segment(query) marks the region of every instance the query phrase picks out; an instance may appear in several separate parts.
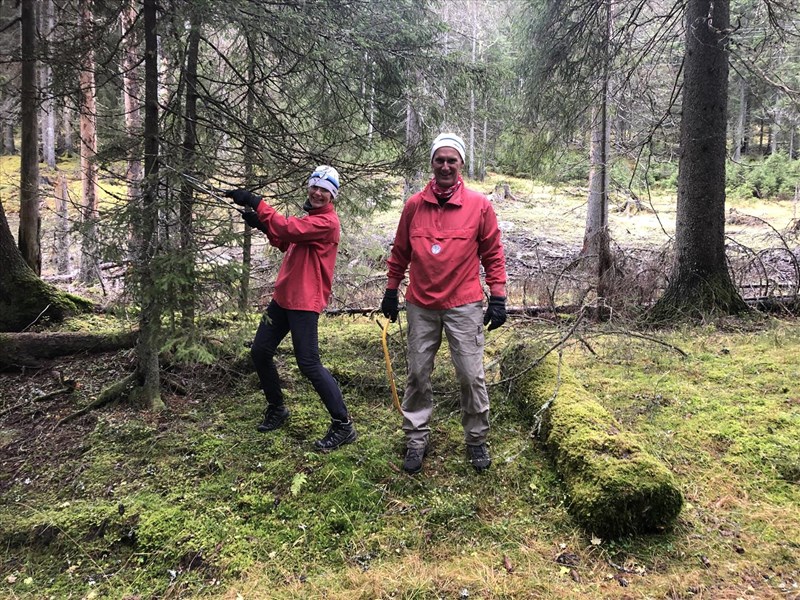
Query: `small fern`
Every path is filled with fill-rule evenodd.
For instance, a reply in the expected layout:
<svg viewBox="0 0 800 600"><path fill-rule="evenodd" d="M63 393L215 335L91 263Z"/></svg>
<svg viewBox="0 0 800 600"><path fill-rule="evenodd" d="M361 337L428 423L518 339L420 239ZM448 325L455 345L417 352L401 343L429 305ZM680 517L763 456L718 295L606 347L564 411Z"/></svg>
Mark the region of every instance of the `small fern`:
<svg viewBox="0 0 800 600"><path fill-rule="evenodd" d="M307 477L305 473L300 472L294 475L291 485L290 489L292 496L297 496L302 488L307 482Z"/></svg>

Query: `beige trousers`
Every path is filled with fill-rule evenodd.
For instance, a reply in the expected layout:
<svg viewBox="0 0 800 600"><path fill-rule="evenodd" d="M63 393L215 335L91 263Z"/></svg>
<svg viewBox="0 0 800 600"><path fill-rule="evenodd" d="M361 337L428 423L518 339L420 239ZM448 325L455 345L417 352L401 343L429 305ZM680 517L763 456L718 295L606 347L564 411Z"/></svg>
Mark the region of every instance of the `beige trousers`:
<svg viewBox="0 0 800 600"><path fill-rule="evenodd" d="M483 362L484 342L482 304L478 302L444 310L428 310L412 304L406 303L408 327L408 377L402 405L403 425L408 448L427 446L430 430L429 424L433 409L431 375L436 354L442 342L442 330L446 334L452 360L460 387L461 419L466 445L478 445L484 443L489 429L489 400L485 382Z"/></svg>

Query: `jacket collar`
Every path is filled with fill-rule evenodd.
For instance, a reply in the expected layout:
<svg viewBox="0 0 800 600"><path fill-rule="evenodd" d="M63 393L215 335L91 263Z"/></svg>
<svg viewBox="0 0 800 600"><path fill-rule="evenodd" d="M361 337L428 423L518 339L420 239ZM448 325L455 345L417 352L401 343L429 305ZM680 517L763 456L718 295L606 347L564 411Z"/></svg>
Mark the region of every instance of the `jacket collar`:
<svg viewBox="0 0 800 600"><path fill-rule="evenodd" d="M461 185L459 189L454 194L444 205L445 206L449 205L454 206L462 206L462 196L466 185ZM431 182L429 181L422 192L422 198L427 202L438 205L439 203L431 188Z"/></svg>

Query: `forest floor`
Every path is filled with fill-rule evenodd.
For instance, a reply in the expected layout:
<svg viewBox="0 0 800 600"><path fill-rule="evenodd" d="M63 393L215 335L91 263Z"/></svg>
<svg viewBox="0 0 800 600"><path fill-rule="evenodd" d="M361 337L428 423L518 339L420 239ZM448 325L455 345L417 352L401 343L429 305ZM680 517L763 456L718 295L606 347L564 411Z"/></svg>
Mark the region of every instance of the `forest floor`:
<svg viewBox="0 0 800 600"><path fill-rule="evenodd" d="M62 424L66 418L134 368L133 351L59 358L20 372L0 373L0 598L222 598L231 600L278 598L437 598L800 599L800 325L793 317L726 320L653 332L617 318L603 324L583 323L563 347L563 360L588 390L674 474L686 501L674 527L661 533L606 541L578 527L570 514L568 496L549 455L512 407L500 371L504 350L522 337L539 348L551 348L575 323L568 317L512 316L507 326L487 335L486 365L493 411L490 447L494 460L491 470L477 475L465 460L456 389L445 342L434 371L435 414L432 424L432 448L421 474L411 477L402 472L403 435L392 403L375 315L322 318L320 332L322 359L340 382L359 431L359 441L329 455L311 450L328 425L324 409L296 368L287 342L277 356L292 414L286 427L266 436L254 430L264 404L245 350L259 315L206 320L202 332L224 357L210 365L182 366L166 360L165 411L154 414L116 403ZM516 198L495 202L507 242L510 271L516 273L515 304L547 302L546 284L533 288L526 279L567 280L562 272L580 246L583 223L581 193L561 194L525 182L511 181ZM663 211L611 215L615 241L625 253L648 252L655 261L675 219L665 198ZM729 232L758 253L781 246L780 233L792 220L790 203L738 203L737 211L759 217L730 224ZM393 324L388 342L400 393L404 375L404 328ZM383 240L397 219L397 212L377 217L370 233ZM100 316L64 323L64 329L97 329ZM364 234L344 243L350 252L366 244ZM66 382L75 381L75 391L53 395Z"/></svg>

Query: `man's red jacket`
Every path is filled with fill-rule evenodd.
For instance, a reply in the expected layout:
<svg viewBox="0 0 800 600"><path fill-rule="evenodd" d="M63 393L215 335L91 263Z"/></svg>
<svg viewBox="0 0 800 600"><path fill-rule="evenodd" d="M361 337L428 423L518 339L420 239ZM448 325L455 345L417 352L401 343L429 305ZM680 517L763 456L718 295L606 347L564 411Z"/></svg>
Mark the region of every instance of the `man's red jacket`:
<svg viewBox="0 0 800 600"><path fill-rule="evenodd" d="M491 295L505 296L506 273L504 252L496 216L492 205L484 195L461 186L443 206L439 205L429 183L425 189L409 198L402 212L388 264L388 289L398 289L408 267L409 282L405 295L406 301L430 310L447 309L482 300L484 296L480 280L480 264L485 270L485 280Z"/></svg>

